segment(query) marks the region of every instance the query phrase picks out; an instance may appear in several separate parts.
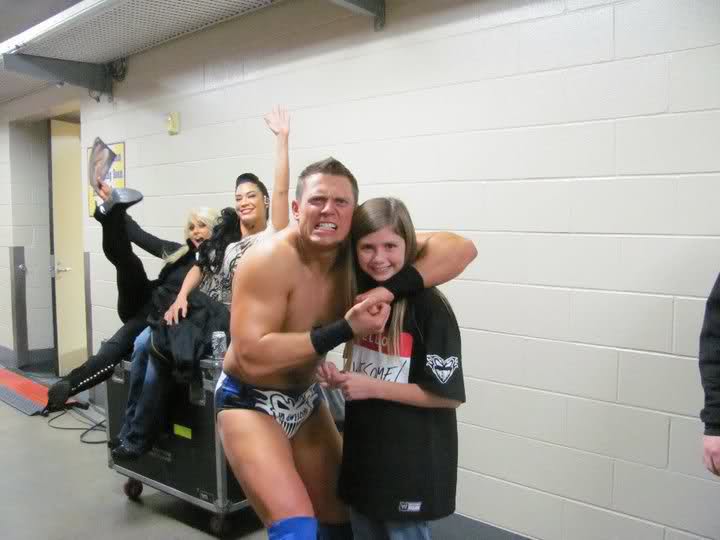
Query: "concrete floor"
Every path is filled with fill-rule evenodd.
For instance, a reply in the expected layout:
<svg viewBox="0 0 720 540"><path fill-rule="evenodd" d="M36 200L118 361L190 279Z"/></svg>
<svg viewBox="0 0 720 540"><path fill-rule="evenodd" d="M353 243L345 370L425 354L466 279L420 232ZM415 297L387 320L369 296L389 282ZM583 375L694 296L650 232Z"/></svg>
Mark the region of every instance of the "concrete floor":
<svg viewBox="0 0 720 540"><path fill-rule="evenodd" d="M124 478L107 467L107 446L82 444L79 440L80 431L60 431L47 426L47 418L27 416L0 401L0 531L2 540L127 540L212 539L208 526L210 514L188 503L146 487L138 503L128 500L123 492ZM268 537L252 512L244 510L231 516L227 538L249 540L263 540ZM79 421L66 416L56 421L59 426L80 426ZM88 440L104 439L104 433L89 433Z"/></svg>

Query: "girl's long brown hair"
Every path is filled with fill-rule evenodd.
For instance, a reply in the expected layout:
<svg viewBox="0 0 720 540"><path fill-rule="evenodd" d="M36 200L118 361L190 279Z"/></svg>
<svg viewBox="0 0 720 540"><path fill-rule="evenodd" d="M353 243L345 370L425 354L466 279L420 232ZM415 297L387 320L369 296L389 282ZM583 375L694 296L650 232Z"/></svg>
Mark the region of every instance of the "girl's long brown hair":
<svg viewBox="0 0 720 540"><path fill-rule="evenodd" d="M358 291L356 273L361 271L357 262L356 247L359 240L366 236L384 228L388 227L405 241L405 265L414 263L417 257L417 243L415 229L409 213L403 202L394 198L385 197L370 199L366 201L355 210L351 228L351 248L355 271L347 272L348 279L347 288L351 305ZM407 300L403 298L395 301L389 325L388 335L389 351L392 355L400 352L400 336L402 332L407 306ZM352 342L346 346L344 354L346 371L351 368L352 348Z"/></svg>

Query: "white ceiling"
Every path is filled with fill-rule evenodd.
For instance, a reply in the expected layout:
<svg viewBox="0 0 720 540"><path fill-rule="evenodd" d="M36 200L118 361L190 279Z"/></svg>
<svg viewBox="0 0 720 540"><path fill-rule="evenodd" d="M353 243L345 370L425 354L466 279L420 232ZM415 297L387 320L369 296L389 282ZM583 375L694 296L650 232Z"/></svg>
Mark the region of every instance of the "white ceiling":
<svg viewBox="0 0 720 540"><path fill-rule="evenodd" d="M0 52L12 50L26 54L96 63L104 63L134 54L178 37L270 5L282 0L81 0L2 0L0 12L0 36L5 36L5 41L0 44ZM48 82L6 71L0 59L0 104L49 86ZM53 9L60 9L63 4L69 8L53 16ZM22 28L39 21L44 21L29 30ZM9 17L6 21L4 10L8 10ZM25 34L17 35L21 30L26 30ZM16 32L9 36L3 32Z"/></svg>

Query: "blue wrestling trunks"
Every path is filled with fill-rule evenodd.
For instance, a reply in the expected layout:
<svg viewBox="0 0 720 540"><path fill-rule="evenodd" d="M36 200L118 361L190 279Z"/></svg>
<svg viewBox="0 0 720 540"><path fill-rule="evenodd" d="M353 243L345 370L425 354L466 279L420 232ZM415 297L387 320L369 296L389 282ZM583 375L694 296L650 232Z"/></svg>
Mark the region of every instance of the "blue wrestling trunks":
<svg viewBox="0 0 720 540"><path fill-rule="evenodd" d="M228 409L245 409L263 412L274 418L284 430L288 438L292 438L304 423L319 407L323 398L318 383L314 383L304 390L276 390L259 388L246 384L223 372L218 381L215 391L215 404L217 412Z"/></svg>

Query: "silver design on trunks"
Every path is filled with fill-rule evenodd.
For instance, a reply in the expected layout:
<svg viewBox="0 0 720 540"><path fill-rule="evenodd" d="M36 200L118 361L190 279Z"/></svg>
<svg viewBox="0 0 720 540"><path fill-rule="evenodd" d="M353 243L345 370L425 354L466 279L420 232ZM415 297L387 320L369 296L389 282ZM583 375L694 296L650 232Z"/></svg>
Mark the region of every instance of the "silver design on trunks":
<svg viewBox="0 0 720 540"><path fill-rule="evenodd" d="M313 412L319 396L314 384L304 392L296 398L287 395L279 391L254 389L253 391L258 394L255 408L262 410L274 418L281 426L289 438L292 438L297 432L301 426Z"/></svg>

